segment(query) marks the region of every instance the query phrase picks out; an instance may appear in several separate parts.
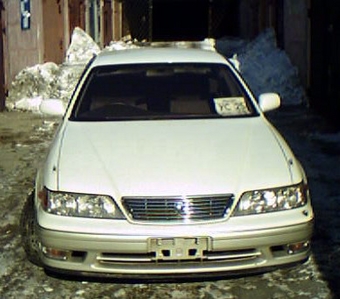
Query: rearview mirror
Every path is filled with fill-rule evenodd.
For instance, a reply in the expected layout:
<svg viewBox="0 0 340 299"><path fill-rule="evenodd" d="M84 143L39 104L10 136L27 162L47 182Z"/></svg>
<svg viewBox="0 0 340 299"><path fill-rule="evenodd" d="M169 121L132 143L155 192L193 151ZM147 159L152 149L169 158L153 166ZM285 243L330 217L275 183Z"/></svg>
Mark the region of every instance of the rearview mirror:
<svg viewBox="0 0 340 299"><path fill-rule="evenodd" d="M280 97L277 93L264 93L260 95L258 99L260 108L264 112L270 111L278 108L279 107L281 102Z"/></svg>
<svg viewBox="0 0 340 299"><path fill-rule="evenodd" d="M62 100L58 99L47 99L42 101L39 107L40 112L51 116L57 116L62 117L64 114L66 110L66 105Z"/></svg>

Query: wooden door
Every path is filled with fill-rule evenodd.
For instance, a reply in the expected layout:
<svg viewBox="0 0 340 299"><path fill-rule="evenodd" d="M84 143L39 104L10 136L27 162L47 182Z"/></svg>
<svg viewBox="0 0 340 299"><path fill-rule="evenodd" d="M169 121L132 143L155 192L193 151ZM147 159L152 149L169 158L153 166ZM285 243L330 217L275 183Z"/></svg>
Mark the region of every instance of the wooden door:
<svg viewBox="0 0 340 299"><path fill-rule="evenodd" d="M111 0L106 0L104 1L103 12L103 40L104 46L108 45L113 39L113 32L112 13L112 7Z"/></svg>
<svg viewBox="0 0 340 299"><path fill-rule="evenodd" d="M64 46L64 37L63 14L63 0L43 0L43 16L44 56L44 61L51 61L57 63L63 63L65 51Z"/></svg>
<svg viewBox="0 0 340 299"><path fill-rule="evenodd" d="M85 25L85 0L68 0L69 6L69 25L70 37L75 27L79 27L83 29L84 30L86 30Z"/></svg>

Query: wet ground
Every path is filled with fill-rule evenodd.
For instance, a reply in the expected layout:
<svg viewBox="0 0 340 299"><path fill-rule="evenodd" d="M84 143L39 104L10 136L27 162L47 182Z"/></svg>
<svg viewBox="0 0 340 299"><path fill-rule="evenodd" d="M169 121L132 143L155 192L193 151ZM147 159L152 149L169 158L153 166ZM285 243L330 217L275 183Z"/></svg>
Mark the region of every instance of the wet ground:
<svg viewBox="0 0 340 299"><path fill-rule="evenodd" d="M76 280L65 277L56 277L46 274L43 269L33 265L26 260L24 252L20 245L19 224L20 213L25 199L32 189L36 166L44 155L52 137L56 121L27 112L8 112L0 113L0 293L0 299L19 298L70 298L74 299L113 298L152 298L156 299L179 298L193 298L210 299L215 298L238 299L262 298L275 299L332 299L340 298L340 274L338 270L340 265L340 219L339 215L340 189L340 138L332 139L338 135L324 124L323 120L301 109L285 109L269 116L289 142L295 152L304 165L308 175L316 214L316 223L312 257L307 263L291 269L272 272L260 275L207 281L186 281L153 283L128 281L96 281Z"/></svg>

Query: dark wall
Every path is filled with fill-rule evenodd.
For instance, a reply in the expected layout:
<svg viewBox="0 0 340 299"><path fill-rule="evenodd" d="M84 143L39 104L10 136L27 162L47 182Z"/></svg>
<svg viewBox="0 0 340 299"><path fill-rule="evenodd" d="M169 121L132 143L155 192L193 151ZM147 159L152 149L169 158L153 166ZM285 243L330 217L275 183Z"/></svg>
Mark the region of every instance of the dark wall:
<svg viewBox="0 0 340 299"><path fill-rule="evenodd" d="M312 0L310 16L311 22L311 66L310 89L310 101L311 107L325 115L331 122L340 127L340 90L339 86L340 74L340 8L338 5L338 0L326 0L322 1L316 0Z"/></svg>
<svg viewBox="0 0 340 299"><path fill-rule="evenodd" d="M179 41L183 40L198 41L208 37L213 38L217 38L223 36L237 36L239 32L239 0L124 0L123 5L123 9L128 22L132 38L142 41L144 40L151 41Z"/></svg>
<svg viewBox="0 0 340 299"><path fill-rule="evenodd" d="M201 40L209 35L209 2L204 0L185 0L187 1L179 0L153 0L152 23L152 37L153 41L167 41L190 40Z"/></svg>

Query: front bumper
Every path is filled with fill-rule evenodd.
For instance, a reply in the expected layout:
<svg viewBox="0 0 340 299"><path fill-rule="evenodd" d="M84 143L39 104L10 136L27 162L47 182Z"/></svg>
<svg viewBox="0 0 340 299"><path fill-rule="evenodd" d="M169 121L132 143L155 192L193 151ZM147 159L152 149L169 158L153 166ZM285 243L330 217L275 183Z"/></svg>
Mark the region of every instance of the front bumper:
<svg viewBox="0 0 340 299"><path fill-rule="evenodd" d="M310 241L313 229L313 220L305 223L292 226L270 229L227 233L223 236L210 234L206 236L203 231L200 236L173 235L168 231L166 236L133 236L86 234L54 231L38 227L38 234L41 244L41 259L46 268L62 272L72 272L81 275L101 276L105 275L124 276L147 276L192 275L231 273L242 271L249 273L264 271L269 268L275 268L301 262L307 259L310 254Z"/></svg>

